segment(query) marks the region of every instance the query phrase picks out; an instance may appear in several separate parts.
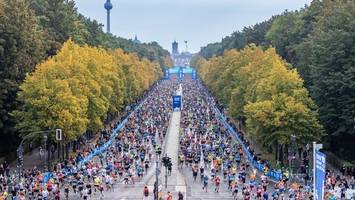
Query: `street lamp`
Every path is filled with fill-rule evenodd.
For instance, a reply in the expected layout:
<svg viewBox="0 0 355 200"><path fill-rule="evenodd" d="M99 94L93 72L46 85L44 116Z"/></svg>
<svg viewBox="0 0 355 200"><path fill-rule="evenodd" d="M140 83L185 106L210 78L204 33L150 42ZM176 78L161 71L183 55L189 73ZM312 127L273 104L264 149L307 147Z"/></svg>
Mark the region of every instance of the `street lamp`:
<svg viewBox="0 0 355 200"><path fill-rule="evenodd" d="M48 140L48 136L46 132L44 136L43 135L44 142L45 152L46 150L45 158L47 170L49 170L49 151L47 142Z"/></svg>
<svg viewBox="0 0 355 200"><path fill-rule="evenodd" d="M155 185L154 186L156 190L155 191L155 200L158 200L158 189L159 191L158 187L159 189L158 183L159 169L159 163L157 159L156 161L156 178Z"/></svg>
<svg viewBox="0 0 355 200"><path fill-rule="evenodd" d="M22 142L21 145L18 147L17 152L18 158L18 162L17 166L18 172L19 182L21 178L21 173L23 165L23 151Z"/></svg>
<svg viewBox="0 0 355 200"><path fill-rule="evenodd" d="M292 134L291 135L291 155L289 155L289 170L290 180L291 180L293 176L292 163L292 162L295 158L294 153L295 149L294 147L296 140L296 135Z"/></svg>
<svg viewBox="0 0 355 200"><path fill-rule="evenodd" d="M158 175L159 177L159 160L160 156L159 155L161 154L161 150L160 147L156 147L155 154L156 152L156 179L154 187L155 187L155 200L158 200L159 186L158 182L160 181L157 179L159 179Z"/></svg>
<svg viewBox="0 0 355 200"><path fill-rule="evenodd" d="M30 132L31 135L38 134L45 134L43 135L44 145L46 149L47 155L47 157L45 154L46 158L46 164L48 171L49 169L49 156L48 143L47 145L48 139L48 133L52 133L54 132L56 133L56 138L58 141L58 137L57 136L60 136L60 141L62 138L62 131L61 129L58 129L54 130L49 130L33 132ZM23 165L23 145L24 141L30 139L30 137L24 137L20 143L20 144L17 149L18 159L19 163L18 165L20 169ZM57 134L60 133L60 135Z"/></svg>

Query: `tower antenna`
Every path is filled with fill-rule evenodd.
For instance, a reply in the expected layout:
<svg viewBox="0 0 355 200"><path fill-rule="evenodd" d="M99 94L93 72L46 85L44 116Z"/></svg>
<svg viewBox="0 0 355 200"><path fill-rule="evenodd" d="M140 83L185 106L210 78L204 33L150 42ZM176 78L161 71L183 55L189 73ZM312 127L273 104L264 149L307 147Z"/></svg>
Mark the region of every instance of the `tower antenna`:
<svg viewBox="0 0 355 200"><path fill-rule="evenodd" d="M107 33L110 33L110 11L113 7L112 2L111 4L111 0L106 0L106 4L105 2L104 7L107 11Z"/></svg>

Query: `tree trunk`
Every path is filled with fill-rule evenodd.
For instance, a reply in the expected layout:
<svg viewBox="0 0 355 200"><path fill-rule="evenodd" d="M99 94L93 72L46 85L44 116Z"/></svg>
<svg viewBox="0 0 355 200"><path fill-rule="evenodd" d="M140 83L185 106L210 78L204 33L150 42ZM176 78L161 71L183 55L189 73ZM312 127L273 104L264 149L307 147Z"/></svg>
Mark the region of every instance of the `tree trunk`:
<svg viewBox="0 0 355 200"><path fill-rule="evenodd" d="M283 148L284 150L283 145L279 145L280 149L279 147L279 153L278 151L279 155L279 160L282 165L283 163Z"/></svg>
<svg viewBox="0 0 355 200"><path fill-rule="evenodd" d="M69 160L69 143L65 145L66 147L65 146L66 151L66 155L65 155L67 160L68 158Z"/></svg>
<svg viewBox="0 0 355 200"><path fill-rule="evenodd" d="M65 151L64 146L66 145L62 144L61 145L62 155L61 159L63 159L64 161L65 155Z"/></svg>
<svg viewBox="0 0 355 200"><path fill-rule="evenodd" d="M275 160L278 161L279 161L279 155L278 157L279 151L279 145L277 141L274 143L276 144L275 147Z"/></svg>
<svg viewBox="0 0 355 200"><path fill-rule="evenodd" d="M73 152L76 153L77 149L77 141L73 141Z"/></svg>
<svg viewBox="0 0 355 200"><path fill-rule="evenodd" d="M57 157L59 161L60 159L60 144L61 143L57 142Z"/></svg>

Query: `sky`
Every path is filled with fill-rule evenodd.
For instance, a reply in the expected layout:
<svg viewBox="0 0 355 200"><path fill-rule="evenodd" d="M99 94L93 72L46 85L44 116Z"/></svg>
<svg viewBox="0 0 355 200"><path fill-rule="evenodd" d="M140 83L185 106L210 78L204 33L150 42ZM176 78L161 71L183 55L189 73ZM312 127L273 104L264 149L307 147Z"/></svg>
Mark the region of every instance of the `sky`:
<svg viewBox="0 0 355 200"><path fill-rule="evenodd" d="M219 42L224 37L229 35L234 31L243 29L244 26L248 26L268 19L273 15L279 14L286 10L294 10L299 9L310 3L312 0L111 0L113 7L111 11L111 33L129 39L137 35L138 39L144 42L156 41L166 49L171 51L171 44L175 39L179 44L179 50L185 50L184 40L188 41L188 50L195 53L199 51L201 47L214 42ZM106 26L106 11L103 6L106 0L75 0L79 12L92 19L95 19Z"/></svg>

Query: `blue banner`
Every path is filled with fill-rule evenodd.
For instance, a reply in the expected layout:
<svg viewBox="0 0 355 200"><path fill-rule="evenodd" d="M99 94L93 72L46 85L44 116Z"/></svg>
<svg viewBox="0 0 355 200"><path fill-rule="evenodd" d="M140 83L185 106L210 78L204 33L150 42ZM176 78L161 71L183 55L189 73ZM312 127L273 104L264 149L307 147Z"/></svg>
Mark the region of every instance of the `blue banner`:
<svg viewBox="0 0 355 200"><path fill-rule="evenodd" d="M326 155L319 151L316 151L315 160L316 158L315 175L315 200L323 200L324 198L324 183L325 179L326 163Z"/></svg>
<svg viewBox="0 0 355 200"><path fill-rule="evenodd" d="M47 172L43 174L42 186L44 187L51 178L52 178L53 174L51 172Z"/></svg>
<svg viewBox="0 0 355 200"><path fill-rule="evenodd" d="M164 79L168 80L170 76L170 72L169 69L166 69L164 75Z"/></svg>
<svg viewBox="0 0 355 200"><path fill-rule="evenodd" d="M179 79L182 80L184 75L183 73L183 69L181 67L179 70Z"/></svg>
<svg viewBox="0 0 355 200"><path fill-rule="evenodd" d="M193 70L192 75L192 79L195 80L197 76L196 71L197 70Z"/></svg>
<svg viewBox="0 0 355 200"><path fill-rule="evenodd" d="M181 96L179 95L173 95L173 104L172 102L173 106L173 110L177 109L181 109Z"/></svg>

